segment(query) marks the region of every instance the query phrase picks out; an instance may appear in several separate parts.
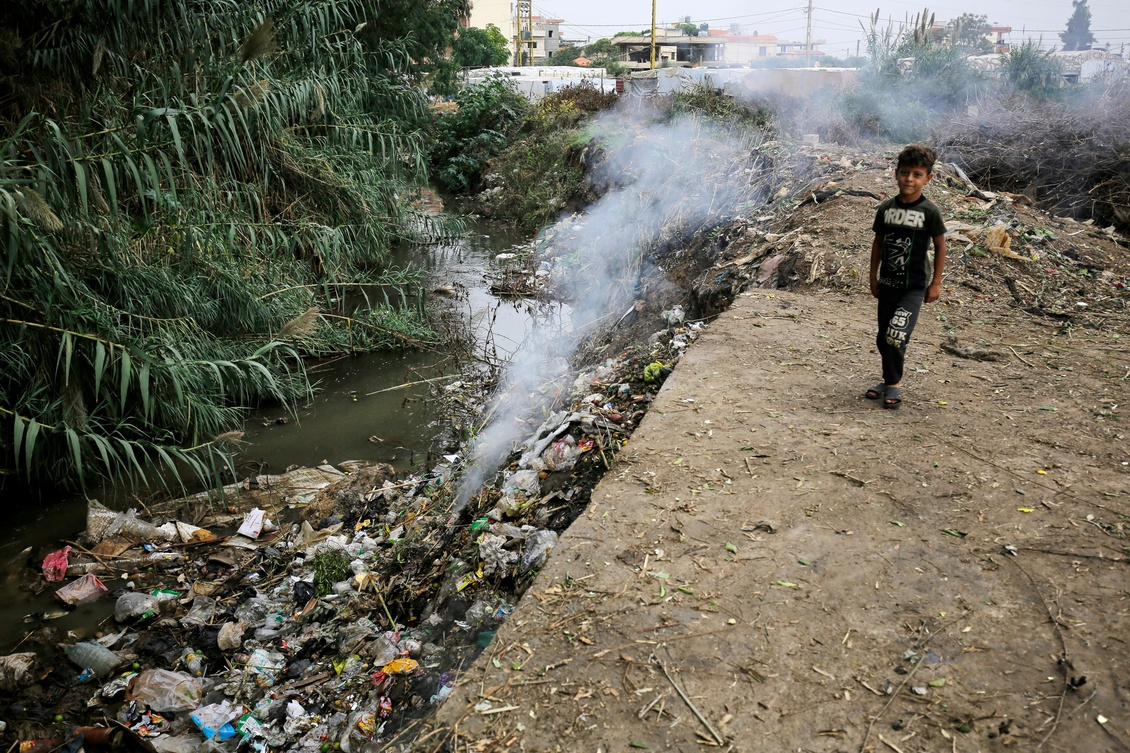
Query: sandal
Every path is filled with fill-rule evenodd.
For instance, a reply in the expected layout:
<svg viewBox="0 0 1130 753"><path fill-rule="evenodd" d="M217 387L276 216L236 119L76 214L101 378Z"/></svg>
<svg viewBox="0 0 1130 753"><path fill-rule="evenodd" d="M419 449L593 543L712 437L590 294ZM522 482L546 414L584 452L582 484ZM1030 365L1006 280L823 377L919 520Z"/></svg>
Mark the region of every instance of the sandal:
<svg viewBox="0 0 1130 753"><path fill-rule="evenodd" d="M884 397L887 389L886 384L881 382L870 388L865 393L865 398L872 400L877 400Z"/></svg>
<svg viewBox="0 0 1130 753"><path fill-rule="evenodd" d="M901 396L901 387L886 387L886 392L883 406L885 409L898 410L901 406L902 401Z"/></svg>

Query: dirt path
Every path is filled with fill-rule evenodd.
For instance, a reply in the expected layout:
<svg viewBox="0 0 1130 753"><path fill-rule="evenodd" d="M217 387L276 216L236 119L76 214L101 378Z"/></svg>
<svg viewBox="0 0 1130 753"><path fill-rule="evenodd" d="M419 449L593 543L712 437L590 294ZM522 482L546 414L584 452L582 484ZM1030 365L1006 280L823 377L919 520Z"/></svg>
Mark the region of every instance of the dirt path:
<svg viewBox="0 0 1130 753"><path fill-rule="evenodd" d="M876 377L871 299L861 293L752 290L741 297L686 354L581 517L563 537L537 581L440 711L435 727L413 750L550 751L694 750L715 745L734 751L891 751L1120 750L1130 748L1130 676L1127 672L1130 548L1126 541L1128 446L1121 422L1130 365L1116 334L1080 328L1064 336L1051 321L970 299L968 292L947 285L943 301L925 310L914 338L904 410L887 412L861 395ZM956 358L938 347L951 334L968 343L987 344L1002 360L986 362Z"/></svg>

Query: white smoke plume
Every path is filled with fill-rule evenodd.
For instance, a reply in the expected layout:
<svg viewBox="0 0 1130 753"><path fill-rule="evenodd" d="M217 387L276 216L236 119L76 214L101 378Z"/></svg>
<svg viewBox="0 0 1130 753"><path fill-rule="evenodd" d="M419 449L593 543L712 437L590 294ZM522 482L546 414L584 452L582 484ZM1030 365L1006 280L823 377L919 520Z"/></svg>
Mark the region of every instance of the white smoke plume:
<svg viewBox="0 0 1130 753"><path fill-rule="evenodd" d="M763 137L748 131L729 132L700 117L670 117L638 103L626 102L596 118L589 131L602 135L596 147L604 151L592 178L595 185L608 186L604 195L581 216L565 219L546 231L542 259L552 264L553 285L573 309L573 332L534 332L520 347L508 367L504 385L491 409L492 422L477 438L465 478L457 494L455 512L459 512L513 449L516 442L530 435L544 417L540 414L554 390L577 339L595 328L614 324L632 304L641 275L656 261L678 253L686 241L698 231L731 220L740 210L764 203L765 188L758 152Z"/></svg>

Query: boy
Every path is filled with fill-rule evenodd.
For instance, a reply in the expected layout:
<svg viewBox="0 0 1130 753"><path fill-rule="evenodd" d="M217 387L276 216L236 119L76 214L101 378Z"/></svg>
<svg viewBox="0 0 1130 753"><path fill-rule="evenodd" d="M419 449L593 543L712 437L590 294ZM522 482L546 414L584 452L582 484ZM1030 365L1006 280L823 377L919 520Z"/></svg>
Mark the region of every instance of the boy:
<svg viewBox="0 0 1130 753"><path fill-rule="evenodd" d="M934 302L940 297L942 276L946 258L945 225L938 208L922 195L923 188L932 180L936 153L927 146L910 145L899 154L895 174L899 194L879 205L873 225L874 235L870 259L870 291L878 301L878 329L876 343L881 357L883 381L865 392L867 399L881 400L884 408L897 409L902 405L901 388L906 348L915 325L921 304ZM932 241L934 249L933 266L929 268L927 251Z"/></svg>

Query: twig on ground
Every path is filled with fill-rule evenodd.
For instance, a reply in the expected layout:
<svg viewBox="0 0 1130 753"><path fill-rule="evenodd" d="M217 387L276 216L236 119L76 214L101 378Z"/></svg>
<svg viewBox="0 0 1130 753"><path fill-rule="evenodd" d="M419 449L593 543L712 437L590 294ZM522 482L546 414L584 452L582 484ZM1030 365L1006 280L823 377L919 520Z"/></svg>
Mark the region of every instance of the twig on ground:
<svg viewBox="0 0 1130 753"><path fill-rule="evenodd" d="M677 684L668 671L664 664L656 659L657 663L670 683L698 719L711 734L713 738L720 746L725 744L725 739L713 726L696 707L687 695Z"/></svg>

